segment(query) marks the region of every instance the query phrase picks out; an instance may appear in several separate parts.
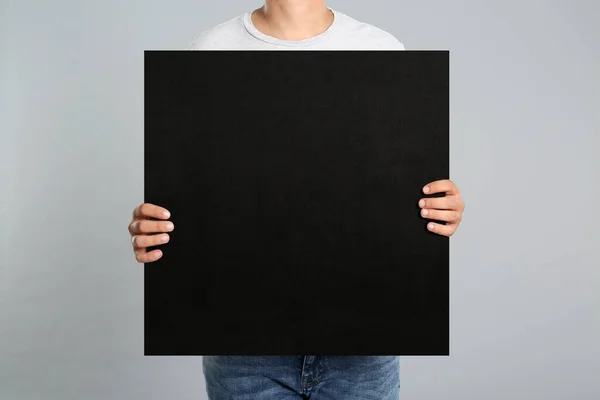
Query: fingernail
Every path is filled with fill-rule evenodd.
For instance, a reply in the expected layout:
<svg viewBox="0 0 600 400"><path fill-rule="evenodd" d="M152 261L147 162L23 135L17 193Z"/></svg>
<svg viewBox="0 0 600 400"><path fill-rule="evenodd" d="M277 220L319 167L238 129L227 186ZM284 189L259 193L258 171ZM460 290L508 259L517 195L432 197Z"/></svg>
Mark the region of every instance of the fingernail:
<svg viewBox="0 0 600 400"><path fill-rule="evenodd" d="M425 193L428 193L430 190L431 189L427 186L426 185L423 189L424 194Z"/></svg>
<svg viewBox="0 0 600 400"><path fill-rule="evenodd" d="M165 218L169 218L170 216L170 212L166 211L163 211L163 215Z"/></svg>
<svg viewBox="0 0 600 400"><path fill-rule="evenodd" d="M167 223L166 228L167 231L171 231L175 228L174 227L173 223Z"/></svg>
<svg viewBox="0 0 600 400"><path fill-rule="evenodd" d="M434 224L428 224L428 229L433 231L434 229Z"/></svg>
<svg viewBox="0 0 600 400"><path fill-rule="evenodd" d="M427 209L423 209L422 211L422 215L425 216L427 216L429 213Z"/></svg>
<svg viewBox="0 0 600 400"><path fill-rule="evenodd" d="M419 202L419 206L424 207L425 205L425 200L420 200Z"/></svg>
<svg viewBox="0 0 600 400"><path fill-rule="evenodd" d="M167 234L163 235L162 234L161 238L160 238L163 243L165 243L169 241L169 235L165 235Z"/></svg>
<svg viewBox="0 0 600 400"><path fill-rule="evenodd" d="M161 257L162 253L160 250L156 252L155 259L157 259Z"/></svg>

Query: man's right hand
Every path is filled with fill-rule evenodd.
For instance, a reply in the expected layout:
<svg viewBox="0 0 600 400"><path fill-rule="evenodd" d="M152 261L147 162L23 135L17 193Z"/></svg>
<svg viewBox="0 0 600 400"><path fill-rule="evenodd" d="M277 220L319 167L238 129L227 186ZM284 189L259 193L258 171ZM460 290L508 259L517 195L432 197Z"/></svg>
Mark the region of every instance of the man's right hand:
<svg viewBox="0 0 600 400"><path fill-rule="evenodd" d="M155 261L162 257L162 251L157 249L147 252L148 247L155 246L169 242L169 235L165 232L171 232L174 228L173 223L167 220L170 218L170 212L164 208L148 203L144 203L134 209L132 220L128 227L130 233L135 256L136 260L140 263L147 263Z"/></svg>

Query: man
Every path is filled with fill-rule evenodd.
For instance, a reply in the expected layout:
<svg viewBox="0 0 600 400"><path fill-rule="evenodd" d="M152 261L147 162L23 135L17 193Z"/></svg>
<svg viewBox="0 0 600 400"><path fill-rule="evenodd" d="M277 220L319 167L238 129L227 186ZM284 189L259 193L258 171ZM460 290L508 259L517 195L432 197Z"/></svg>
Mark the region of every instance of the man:
<svg viewBox="0 0 600 400"><path fill-rule="evenodd" d="M202 359L208 395L211 400L290 400L294 399L333 400L396 400L399 396L399 359L395 356L209 356ZM371 25L359 22L326 6L324 0L267 0L262 7L203 32L188 46L190 50L404 50L403 44L390 34ZM143 204L135 208L129 228L137 262L143 263L157 261L162 255L161 250L146 251L146 247L167 243L174 226L166 209L153 204ZM425 194L446 193L446 197L419 199L421 214L424 218L445 221L446 225L429 222L428 227L432 232L451 237L460 223L464 207L457 187L448 179L423 184ZM147 218L162 219L155 222Z"/></svg>

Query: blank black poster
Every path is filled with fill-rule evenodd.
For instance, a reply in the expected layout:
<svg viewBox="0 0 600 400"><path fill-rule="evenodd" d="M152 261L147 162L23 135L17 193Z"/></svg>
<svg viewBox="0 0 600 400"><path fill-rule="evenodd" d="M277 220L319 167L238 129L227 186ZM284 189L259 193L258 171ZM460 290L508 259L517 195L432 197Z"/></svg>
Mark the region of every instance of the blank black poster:
<svg viewBox="0 0 600 400"><path fill-rule="evenodd" d="M145 355L283 355L300 354L361 355L449 355L449 238L429 232L418 207L422 187L431 181L449 178L449 53L443 51L149 51L145 52L145 201L170 209L175 228L159 262L145 264Z"/></svg>

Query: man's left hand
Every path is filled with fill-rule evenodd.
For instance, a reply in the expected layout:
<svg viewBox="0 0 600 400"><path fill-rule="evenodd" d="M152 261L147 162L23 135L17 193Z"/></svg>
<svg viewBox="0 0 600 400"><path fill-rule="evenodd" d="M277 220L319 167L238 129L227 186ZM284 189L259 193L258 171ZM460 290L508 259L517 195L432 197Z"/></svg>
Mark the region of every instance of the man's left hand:
<svg viewBox="0 0 600 400"><path fill-rule="evenodd" d="M427 184L423 189L423 193L429 195L439 193L446 193L444 197L423 198L419 201L419 205L421 214L424 218L446 222L446 225L433 222L430 222L426 225L428 230L437 234L449 237L454 234L461 222L465 205L460 196L460 193L456 185L450 180L439 180Z"/></svg>

